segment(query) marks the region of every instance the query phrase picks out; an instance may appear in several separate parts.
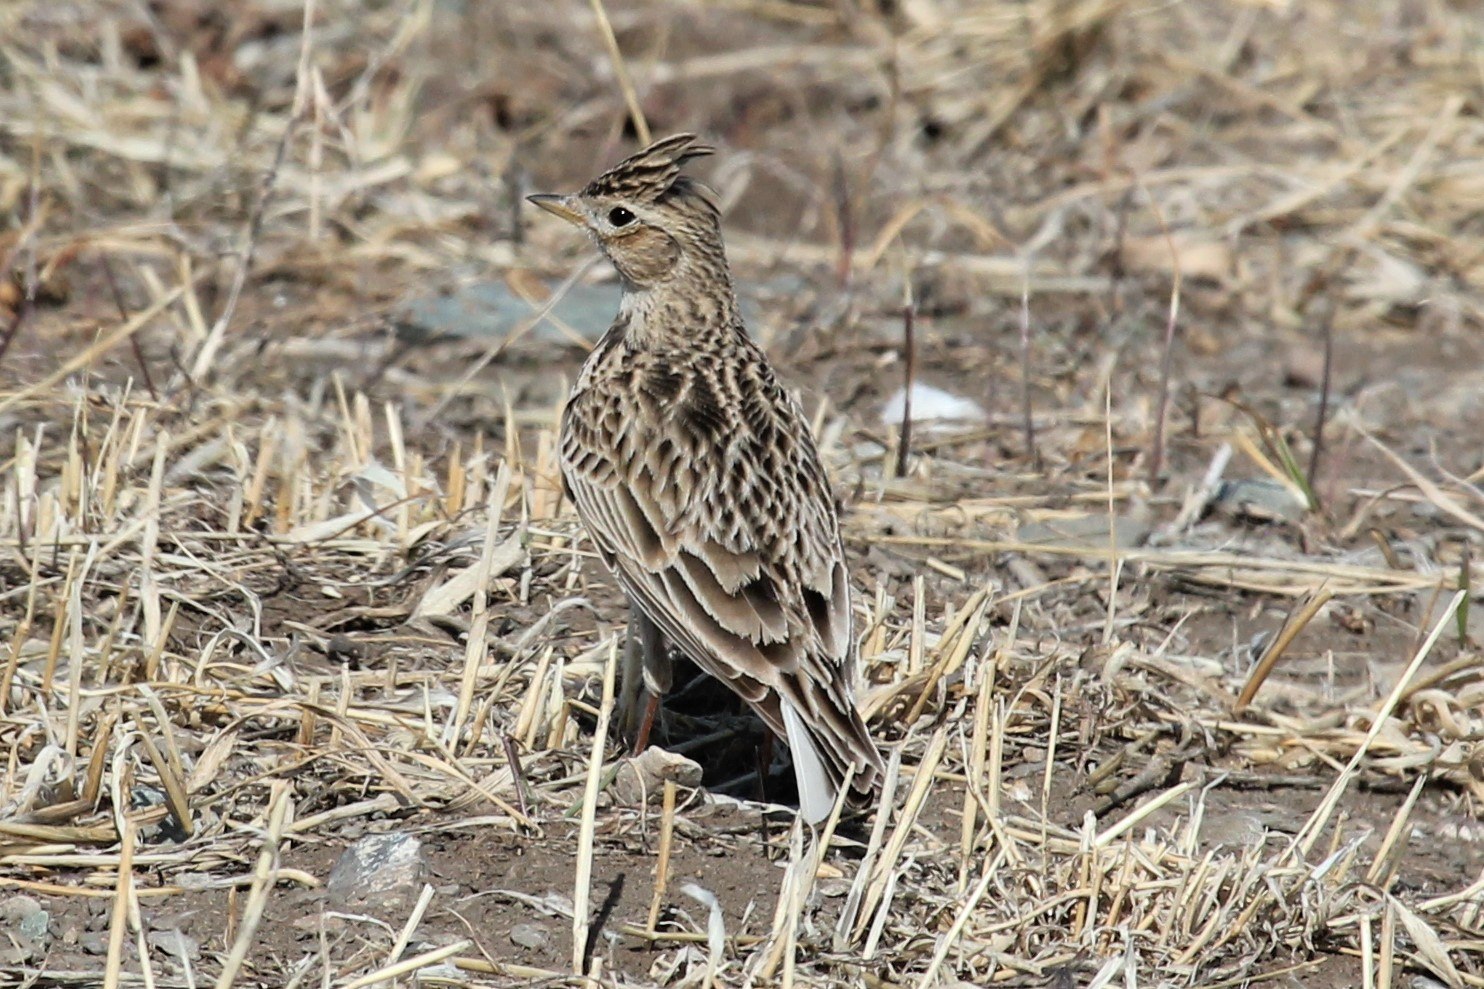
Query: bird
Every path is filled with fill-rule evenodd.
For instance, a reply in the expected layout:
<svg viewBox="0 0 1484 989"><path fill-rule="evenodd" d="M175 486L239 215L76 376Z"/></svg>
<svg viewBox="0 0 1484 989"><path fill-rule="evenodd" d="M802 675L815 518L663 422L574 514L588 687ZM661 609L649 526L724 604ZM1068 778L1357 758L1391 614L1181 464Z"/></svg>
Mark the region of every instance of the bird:
<svg viewBox="0 0 1484 989"><path fill-rule="evenodd" d="M715 152L691 133L659 140L599 175L577 193L529 195L529 201L586 231L618 273L622 294L616 318L585 360L562 412L558 450L564 488L597 551L629 599L629 620L616 717L636 753L645 749L661 696L672 687L671 646L743 699L791 752L802 818L816 826L829 816L848 777L851 805L868 805L880 789L884 761L857 707L858 648L853 629L851 590L833 492L804 412L744 324L731 279L715 191L682 171L688 162Z"/></svg>

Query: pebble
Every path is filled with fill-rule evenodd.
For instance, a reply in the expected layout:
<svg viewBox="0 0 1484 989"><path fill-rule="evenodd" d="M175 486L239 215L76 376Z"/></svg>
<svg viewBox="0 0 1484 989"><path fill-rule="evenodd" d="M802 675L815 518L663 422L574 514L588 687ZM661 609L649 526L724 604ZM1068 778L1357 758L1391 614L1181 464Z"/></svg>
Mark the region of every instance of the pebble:
<svg viewBox="0 0 1484 989"><path fill-rule="evenodd" d="M1307 512L1307 506L1301 497L1288 485L1271 479L1237 479L1221 483L1212 499L1212 509L1226 515L1258 522L1299 522Z"/></svg>
<svg viewBox="0 0 1484 989"><path fill-rule="evenodd" d="M0 929L9 935L0 943L0 958L9 963L21 963L39 956L44 952L51 916L35 898L20 893L0 900Z"/></svg>
<svg viewBox="0 0 1484 989"><path fill-rule="evenodd" d="M200 943L177 928L167 930L153 930L147 936L147 940L151 947L179 961L196 961L200 955Z"/></svg>
<svg viewBox="0 0 1484 989"><path fill-rule="evenodd" d="M515 924L509 931L509 939L517 946L533 950L545 948L550 944L551 938L549 932L540 925L528 923Z"/></svg>
<svg viewBox="0 0 1484 989"><path fill-rule="evenodd" d="M671 780L681 787L693 788L701 784L702 769L699 764L683 756L652 746L638 756L620 762L613 786L613 796L626 806L646 801L656 803L662 799L664 783Z"/></svg>
<svg viewBox="0 0 1484 989"><path fill-rule="evenodd" d="M427 869L420 841L412 835L396 833L366 835L345 849L330 872L325 886L331 909L353 912L367 911L380 915L401 913L412 907Z"/></svg>

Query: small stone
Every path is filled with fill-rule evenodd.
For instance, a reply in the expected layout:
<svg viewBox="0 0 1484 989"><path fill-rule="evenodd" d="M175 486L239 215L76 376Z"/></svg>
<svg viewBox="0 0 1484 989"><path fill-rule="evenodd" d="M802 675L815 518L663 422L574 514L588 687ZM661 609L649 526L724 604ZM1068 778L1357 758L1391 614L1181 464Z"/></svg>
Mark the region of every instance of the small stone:
<svg viewBox="0 0 1484 989"><path fill-rule="evenodd" d="M543 927L536 924L524 923L515 925L509 931L510 941L520 947L533 950L545 948L550 944L551 938L549 932Z"/></svg>
<svg viewBox="0 0 1484 989"><path fill-rule="evenodd" d="M151 947L179 961L196 961L200 955L200 947L199 942L176 929L151 931L147 936L147 940Z"/></svg>
<svg viewBox="0 0 1484 989"><path fill-rule="evenodd" d="M21 920L18 926L20 934L33 940L40 940L46 936L50 920L50 914L44 910L39 910L34 913L28 915Z"/></svg>
<svg viewBox="0 0 1484 989"><path fill-rule="evenodd" d="M1015 538L1022 543L1059 547L1107 549L1110 542L1110 520L1106 514L1090 515L1062 517L1049 521L1032 521L1019 526ZM1150 525L1146 519L1129 514L1113 516L1111 528L1112 542L1120 549L1131 549L1141 546L1150 533Z"/></svg>
<svg viewBox="0 0 1484 989"><path fill-rule="evenodd" d="M842 877L825 877L816 879L814 890L822 897L833 899L848 896L854 885L854 880Z"/></svg>
<svg viewBox="0 0 1484 989"><path fill-rule="evenodd" d="M701 785L702 769L696 762L658 747L650 747L638 756L620 762L612 789L615 799L626 805L638 804L647 801L653 804L661 799L665 782L671 781L682 787L692 788Z"/></svg>
<svg viewBox="0 0 1484 989"><path fill-rule="evenodd" d="M411 835L392 833L365 836L346 849L331 870L325 887L332 909L354 912L371 910L380 915L402 913L411 906L420 888L426 869L420 841Z"/></svg>
<svg viewBox="0 0 1484 989"><path fill-rule="evenodd" d="M24 922L27 918L46 914L39 901L32 897L22 894L17 894L0 900L0 924L10 925Z"/></svg>
<svg viewBox="0 0 1484 989"><path fill-rule="evenodd" d="M17 894L0 901L0 930L14 931L22 942L38 943L46 938L51 918L49 912L44 909L39 901L29 896Z"/></svg>
<svg viewBox="0 0 1484 989"><path fill-rule="evenodd" d="M1323 381L1324 357L1322 349L1306 345L1294 347L1288 354L1283 364L1283 376L1284 384L1296 388L1319 388Z"/></svg>
<svg viewBox="0 0 1484 989"><path fill-rule="evenodd" d="M1296 523L1301 520L1307 511L1307 506L1301 496L1288 485L1269 479L1241 479L1222 482L1211 501L1213 511L1251 521Z"/></svg>

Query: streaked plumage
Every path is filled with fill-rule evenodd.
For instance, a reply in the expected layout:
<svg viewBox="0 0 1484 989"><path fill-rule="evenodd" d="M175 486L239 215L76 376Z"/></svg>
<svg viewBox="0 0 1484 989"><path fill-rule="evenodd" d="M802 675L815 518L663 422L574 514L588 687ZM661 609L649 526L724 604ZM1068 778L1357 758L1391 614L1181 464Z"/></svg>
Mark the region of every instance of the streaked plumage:
<svg viewBox="0 0 1484 989"><path fill-rule="evenodd" d="M588 230L620 273L624 292L619 314L582 369L563 416L560 450L564 482L592 539L630 598L632 610L621 716L632 725L641 684L657 696L671 686L665 639L745 699L792 751L804 817L814 823L827 815L850 764L858 769L852 789L867 795L879 785L881 758L854 705L856 655L849 586L834 503L807 421L742 325L721 241L719 213L708 189L680 173L685 161L712 152L685 134L658 142L603 174L574 196L533 196L533 201Z"/></svg>

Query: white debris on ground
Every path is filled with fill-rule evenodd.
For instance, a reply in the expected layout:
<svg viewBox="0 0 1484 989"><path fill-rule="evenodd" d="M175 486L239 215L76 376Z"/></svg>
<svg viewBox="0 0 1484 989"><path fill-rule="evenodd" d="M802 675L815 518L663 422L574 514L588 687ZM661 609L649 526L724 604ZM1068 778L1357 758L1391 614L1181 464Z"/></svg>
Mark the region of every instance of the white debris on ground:
<svg viewBox="0 0 1484 989"><path fill-rule="evenodd" d="M949 427L957 423L982 422L986 412L975 402L927 384L913 383L911 390L911 418L914 424ZM883 422L888 425L899 425L902 420L908 391L904 388L899 390L884 404L881 415Z"/></svg>

